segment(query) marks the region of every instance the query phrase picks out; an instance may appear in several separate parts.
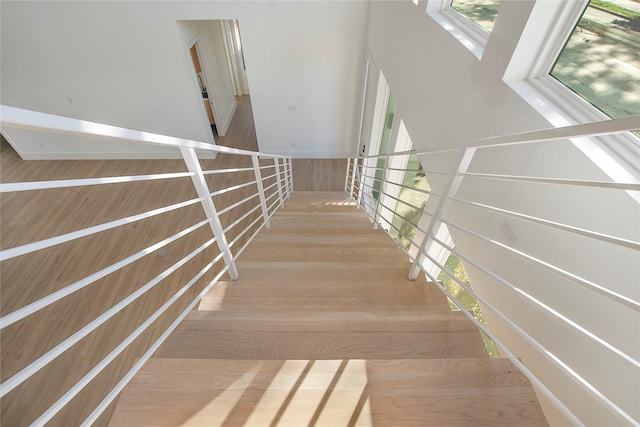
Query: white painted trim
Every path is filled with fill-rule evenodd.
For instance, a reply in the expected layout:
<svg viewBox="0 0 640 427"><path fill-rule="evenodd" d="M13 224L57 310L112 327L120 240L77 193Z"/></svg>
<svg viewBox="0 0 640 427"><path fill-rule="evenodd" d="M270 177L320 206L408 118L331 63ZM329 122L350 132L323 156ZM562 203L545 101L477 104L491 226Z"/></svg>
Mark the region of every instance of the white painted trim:
<svg viewBox="0 0 640 427"><path fill-rule="evenodd" d="M478 59L481 59L489 37L489 32L462 14L451 7L451 0L428 0L426 13L439 24L442 28L448 32L455 38Z"/></svg>
<svg viewBox="0 0 640 427"><path fill-rule="evenodd" d="M202 70L202 76L204 80L205 86L209 95L209 100L211 100L211 89L203 61L201 51L199 44L200 39L200 35L198 32L189 42L186 47L186 52L188 65L191 72L191 76L192 84L197 95L198 103L198 108L201 114L201 119L204 127L208 129L206 133L207 137L209 143L215 145L215 139L210 124L207 111L203 104L202 92L197 79L197 73L191 55L190 49L195 46L197 56L198 56ZM212 108L215 105L211 102Z"/></svg>
<svg viewBox="0 0 640 427"><path fill-rule="evenodd" d="M234 102L232 106L224 120L218 129L218 133L220 136L224 136L227 132L230 126L232 120L237 109L237 102ZM213 98L209 98L210 100ZM213 107L213 102L212 105ZM217 122L216 125L217 127Z"/></svg>

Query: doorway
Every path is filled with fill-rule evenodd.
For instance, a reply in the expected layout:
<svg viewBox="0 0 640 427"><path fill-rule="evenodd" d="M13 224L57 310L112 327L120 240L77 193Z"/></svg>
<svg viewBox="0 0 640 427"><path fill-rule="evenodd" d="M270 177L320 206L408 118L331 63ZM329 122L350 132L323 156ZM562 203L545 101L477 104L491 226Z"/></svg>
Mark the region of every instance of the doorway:
<svg viewBox="0 0 640 427"><path fill-rule="evenodd" d="M189 49L190 56L193 64L202 98L203 104L211 129L212 135L217 133L215 117L213 112L213 108L208 89L209 88L208 81L203 70L202 63L199 52L198 42L195 42Z"/></svg>

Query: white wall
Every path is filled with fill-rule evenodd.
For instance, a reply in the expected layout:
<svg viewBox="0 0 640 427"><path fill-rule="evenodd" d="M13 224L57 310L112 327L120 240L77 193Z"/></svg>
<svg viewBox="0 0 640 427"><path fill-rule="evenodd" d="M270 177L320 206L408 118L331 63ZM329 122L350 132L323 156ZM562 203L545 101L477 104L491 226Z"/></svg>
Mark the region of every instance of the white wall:
<svg viewBox="0 0 640 427"><path fill-rule="evenodd" d="M425 1L418 6L409 1L376 1L371 4L367 43L376 64L384 73L397 105L396 115L403 120L416 149L465 140L552 127L501 80L534 3L530 1L505 1L481 61L425 13ZM459 204L454 204L448 213L447 219L491 238L505 243L637 300L640 296L640 257L637 252L575 236ZM457 249L485 265L551 307L570 316L582 325L638 360L640 353L637 331L640 320L637 312L558 276L519 260L492 245L449 226ZM565 360L578 372L626 411L640 420L640 410L637 405L639 376L637 369L602 350L601 346L543 311L523 302L522 298L466 262L472 285L552 352ZM499 184L468 180L461 187L458 197L640 241L639 206L628 194L618 191L553 187L536 184ZM471 164L471 171L601 180L608 180L607 176L568 140L540 145L478 151ZM506 342L529 367L552 385L560 397L589 425L621 425L615 418L514 334L505 323L485 309L490 329ZM454 167L450 155L432 155L423 166L428 170L449 170ZM441 192L445 179L442 175L428 174L428 179L435 193ZM552 425L566 425L566 421L545 403L548 418ZM516 240L509 242L501 229L505 221L515 234ZM432 213L438 198L434 197L428 202Z"/></svg>
<svg viewBox="0 0 640 427"><path fill-rule="evenodd" d="M358 120L358 104L368 3L332 1L302 2L193 2L180 1L116 2L21 2L3 1L1 15L2 56L1 73L1 103L8 105L207 142L207 124L201 114L200 99L194 90L190 68L176 21L230 19L240 19L257 135L261 150L303 157L344 157L353 152ZM34 158L58 157L79 158L95 156L112 157L154 155L148 150L109 148L106 142L75 141L67 145L66 140L43 138L38 134L14 139L10 130L8 136L22 154Z"/></svg>

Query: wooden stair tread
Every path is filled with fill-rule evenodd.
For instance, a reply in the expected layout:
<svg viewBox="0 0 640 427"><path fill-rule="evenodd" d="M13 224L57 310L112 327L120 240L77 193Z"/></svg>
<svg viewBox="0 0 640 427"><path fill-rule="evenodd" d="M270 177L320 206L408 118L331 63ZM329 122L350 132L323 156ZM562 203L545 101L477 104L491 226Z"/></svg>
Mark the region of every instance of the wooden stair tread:
<svg viewBox="0 0 640 427"><path fill-rule="evenodd" d="M477 331L409 331L272 331L219 331L178 328L157 352L160 357L187 358L290 359L342 359L365 358L426 358L487 357L480 337Z"/></svg>
<svg viewBox="0 0 640 427"><path fill-rule="evenodd" d="M332 331L336 332L348 330L352 332L365 331L401 331L414 332L437 331L475 331L476 327L460 312L426 312L422 310L406 311L402 312L398 311L369 310L363 311L347 310L343 311L333 310L325 313L316 311L248 311L242 313L223 311L195 311L189 314L180 325L179 329L195 330L199 329L214 331Z"/></svg>
<svg viewBox="0 0 640 427"><path fill-rule="evenodd" d="M528 380L506 359L488 359L479 331L462 312L451 312L446 296L422 275L417 281L409 281L410 258L381 230L374 230L369 218L342 192L296 192L272 218L270 230L262 230L237 260L240 280L218 282L202 299L197 311L191 312L123 391L111 422L113 426L359 426L543 426L547 424Z"/></svg>
<svg viewBox="0 0 640 427"><path fill-rule="evenodd" d="M521 425L542 426L546 424L527 380L504 359L362 360L217 360L151 359L124 392L111 425L301 425L345 426L350 425L389 426L462 425ZM166 401L166 407L157 403Z"/></svg>

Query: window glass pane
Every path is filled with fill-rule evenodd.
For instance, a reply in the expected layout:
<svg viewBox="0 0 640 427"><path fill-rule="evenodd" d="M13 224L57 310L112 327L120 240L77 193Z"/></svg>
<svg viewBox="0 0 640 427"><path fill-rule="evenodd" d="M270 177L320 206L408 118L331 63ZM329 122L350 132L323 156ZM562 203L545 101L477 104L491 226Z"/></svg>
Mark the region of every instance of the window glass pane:
<svg viewBox="0 0 640 427"><path fill-rule="evenodd" d="M410 240L415 236L416 228L408 222L418 225L421 218L424 207L427 201L428 195L423 192L413 190L409 188L401 188L397 198L403 202L397 202L393 219L392 223L395 227L391 227L389 231L391 235L397 242L400 247L408 250L410 246ZM422 170L421 164L418 158L415 154L411 154L406 167L407 171L404 175L402 184L409 187L420 190L429 191L430 187ZM395 228L399 229L401 233L398 233Z"/></svg>
<svg viewBox="0 0 640 427"><path fill-rule="evenodd" d="M451 0L451 7L476 23L485 29L490 32L492 29L496 19L503 0Z"/></svg>
<svg viewBox="0 0 640 427"><path fill-rule="evenodd" d="M552 76L612 118L626 117L640 114L640 2L636 0L591 0L588 6L550 72Z"/></svg>
<svg viewBox="0 0 640 427"><path fill-rule="evenodd" d="M391 133L395 111L395 102L392 95L389 94L384 126L383 130L378 154L386 154L388 149ZM373 182L373 196L375 200L378 200L382 177L383 175L383 171L386 159L380 157L377 161L375 173L375 179Z"/></svg>

